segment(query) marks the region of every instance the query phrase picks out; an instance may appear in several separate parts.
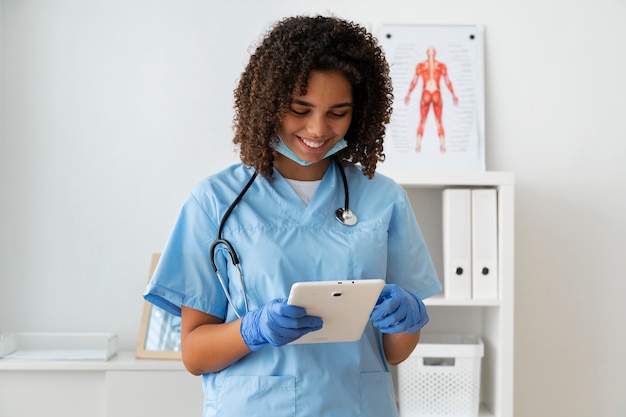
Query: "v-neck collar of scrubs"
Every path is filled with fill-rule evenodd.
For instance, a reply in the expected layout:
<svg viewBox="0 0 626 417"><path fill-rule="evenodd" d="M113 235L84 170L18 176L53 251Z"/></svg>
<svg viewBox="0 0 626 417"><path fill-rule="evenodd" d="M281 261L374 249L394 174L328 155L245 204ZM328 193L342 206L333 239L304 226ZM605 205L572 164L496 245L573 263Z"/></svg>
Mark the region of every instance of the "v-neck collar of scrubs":
<svg viewBox="0 0 626 417"><path fill-rule="evenodd" d="M344 192L337 178L338 173L335 164L330 164L314 194L311 197L309 204L305 205L296 192L282 175L274 168L274 180L268 180L268 187L272 196L283 215L297 223L305 222L312 219L318 218L326 213L330 216L334 210L329 208L335 204L338 195L344 196Z"/></svg>
<svg viewBox="0 0 626 417"><path fill-rule="evenodd" d="M286 180L302 200L307 207L313 195L321 182L321 180L305 181L289 179L286 178Z"/></svg>

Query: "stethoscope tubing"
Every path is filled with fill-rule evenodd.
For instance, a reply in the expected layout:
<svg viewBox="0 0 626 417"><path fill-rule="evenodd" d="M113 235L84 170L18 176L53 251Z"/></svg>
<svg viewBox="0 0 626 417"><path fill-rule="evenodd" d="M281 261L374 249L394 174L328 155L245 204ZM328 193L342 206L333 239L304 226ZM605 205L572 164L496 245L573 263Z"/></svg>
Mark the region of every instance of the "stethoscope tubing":
<svg viewBox="0 0 626 417"><path fill-rule="evenodd" d="M210 250L210 258L211 264L217 276L224 293L228 301L238 318L242 317L238 310L233 306L235 305L230 295L230 293L220 273L215 260L215 249L220 245L226 246L226 251L229 255L233 264L237 271L244 297L245 312L249 312L247 294L238 256L236 251L231 243L222 237L223 228L226 221L234 209L241 200L252 184L257 176L257 172L255 171L244 187L229 207L222 218L219 225L217 238L212 244Z"/></svg>
<svg viewBox="0 0 626 417"><path fill-rule="evenodd" d="M215 260L215 251L218 246L222 245L226 247L226 251L230 256L233 266L236 268L242 289L245 311L248 312L249 308L246 289L238 255L233 245L226 239L222 237L223 228L228 218L251 186L257 176L256 170L224 214L219 224L217 238L211 245L210 250L210 259L213 269L217 276L227 300L237 317L241 318L242 316L235 306L224 280L220 273ZM337 158L333 157L341 175L344 188L344 208L340 208L336 210L336 217L338 221L348 226L353 226L357 221L357 217L349 208L349 191L348 184L344 168L341 163Z"/></svg>

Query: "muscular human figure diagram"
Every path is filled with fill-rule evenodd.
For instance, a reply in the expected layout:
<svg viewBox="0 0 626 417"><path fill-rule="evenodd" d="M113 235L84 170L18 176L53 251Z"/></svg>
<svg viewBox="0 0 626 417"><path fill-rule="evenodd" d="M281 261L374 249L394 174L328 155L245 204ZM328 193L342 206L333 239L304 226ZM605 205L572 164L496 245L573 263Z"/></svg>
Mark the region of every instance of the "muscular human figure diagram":
<svg viewBox="0 0 626 417"><path fill-rule="evenodd" d="M452 96L454 105L458 105L458 99L454 92L452 84L448 77L446 64L435 60L436 51L434 47L430 46L427 50L427 59L417 64L414 76L410 84L409 89L405 97L405 105L408 105L410 101L410 96L419 81L420 77L423 79L423 85L420 106L420 119L417 130L417 137L416 152L420 152L424 132L424 128L429 111L432 105L437 125L437 130L440 143L440 153L446 153L444 128L442 122L442 114L443 106L440 85L441 78L443 78L446 85Z"/></svg>

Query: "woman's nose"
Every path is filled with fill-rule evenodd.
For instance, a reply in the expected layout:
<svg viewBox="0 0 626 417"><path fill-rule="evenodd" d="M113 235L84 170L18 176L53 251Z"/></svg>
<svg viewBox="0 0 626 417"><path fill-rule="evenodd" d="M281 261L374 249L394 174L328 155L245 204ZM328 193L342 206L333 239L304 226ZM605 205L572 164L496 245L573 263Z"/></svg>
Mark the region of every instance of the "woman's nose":
<svg viewBox="0 0 626 417"><path fill-rule="evenodd" d="M312 116L309 120L307 126L307 130L308 134L314 137L320 138L325 136L329 130L329 125L325 117L321 116Z"/></svg>

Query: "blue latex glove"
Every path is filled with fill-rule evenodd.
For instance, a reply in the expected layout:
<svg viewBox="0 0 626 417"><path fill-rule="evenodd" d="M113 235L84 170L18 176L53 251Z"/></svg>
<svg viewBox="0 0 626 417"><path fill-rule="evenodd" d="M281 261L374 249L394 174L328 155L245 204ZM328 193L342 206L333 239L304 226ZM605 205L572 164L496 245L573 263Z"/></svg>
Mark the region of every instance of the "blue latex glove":
<svg viewBox="0 0 626 417"><path fill-rule="evenodd" d="M370 319L375 327L379 328L382 333L399 333L403 332L413 334L419 331L429 320L425 305L416 295L394 284L385 284L385 285L371 314Z"/></svg>
<svg viewBox="0 0 626 417"><path fill-rule="evenodd" d="M305 334L322 328L322 322L321 318L314 316L307 316L304 308L287 304L287 298L278 298L271 301L261 308L245 314L242 318L240 326L240 331L245 343L252 351L256 351L269 344L277 347L282 346L295 340Z"/></svg>

